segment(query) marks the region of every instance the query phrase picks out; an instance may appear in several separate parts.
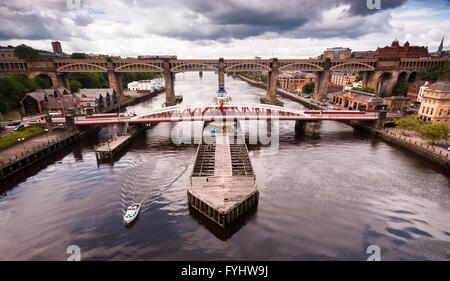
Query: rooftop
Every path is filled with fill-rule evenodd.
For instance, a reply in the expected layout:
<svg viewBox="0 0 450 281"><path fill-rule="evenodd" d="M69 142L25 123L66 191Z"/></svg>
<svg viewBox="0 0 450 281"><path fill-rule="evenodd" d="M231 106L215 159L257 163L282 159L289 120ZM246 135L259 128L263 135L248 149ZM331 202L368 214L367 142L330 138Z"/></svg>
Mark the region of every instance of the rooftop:
<svg viewBox="0 0 450 281"><path fill-rule="evenodd" d="M444 91L450 91L450 81L437 81L429 86L429 89L433 90Z"/></svg>

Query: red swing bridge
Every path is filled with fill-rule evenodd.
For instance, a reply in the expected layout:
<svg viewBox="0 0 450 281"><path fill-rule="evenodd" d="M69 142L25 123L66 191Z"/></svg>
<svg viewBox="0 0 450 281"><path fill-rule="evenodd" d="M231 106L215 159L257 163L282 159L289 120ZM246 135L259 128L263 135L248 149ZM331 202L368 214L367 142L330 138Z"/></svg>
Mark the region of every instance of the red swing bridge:
<svg viewBox="0 0 450 281"><path fill-rule="evenodd" d="M129 124L168 122L197 121L235 120L250 120L311 121L331 120L334 121L378 121L378 113L352 110L297 110L273 105L261 104L243 105L233 104L231 105L182 106L167 107L139 115L131 113L118 113L98 114L75 117L74 122L76 126L91 125Z"/></svg>

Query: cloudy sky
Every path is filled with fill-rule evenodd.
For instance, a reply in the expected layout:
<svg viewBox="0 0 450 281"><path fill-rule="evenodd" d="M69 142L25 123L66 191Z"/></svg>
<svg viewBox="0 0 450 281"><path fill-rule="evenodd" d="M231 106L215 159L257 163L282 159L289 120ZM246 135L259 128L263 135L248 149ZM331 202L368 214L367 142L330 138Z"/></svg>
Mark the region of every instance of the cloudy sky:
<svg viewBox="0 0 450 281"><path fill-rule="evenodd" d="M428 46L430 51L436 50L443 35L446 35L445 49L450 45L450 1L431 0L425 1L399 0L381 0L381 9L368 9L367 0L180 0L24 0L18 1L0 0L0 45L17 45L22 43L44 50L51 50L51 41L58 40L62 42L63 51L67 53L78 52L110 54L125 57L146 54L176 54L180 58L245 58L254 57L305 58L319 55L327 47L348 47L354 50L374 50L378 46L389 45L396 36L402 45L407 39L413 45Z"/></svg>

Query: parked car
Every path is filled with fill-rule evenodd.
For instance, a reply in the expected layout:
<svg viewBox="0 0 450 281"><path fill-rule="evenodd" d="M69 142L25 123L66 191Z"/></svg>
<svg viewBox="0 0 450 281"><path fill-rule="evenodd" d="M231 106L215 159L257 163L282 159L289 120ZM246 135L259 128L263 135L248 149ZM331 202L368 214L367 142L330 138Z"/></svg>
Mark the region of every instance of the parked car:
<svg viewBox="0 0 450 281"><path fill-rule="evenodd" d="M19 125L14 128L14 132L17 132L22 130L26 127L22 124Z"/></svg>

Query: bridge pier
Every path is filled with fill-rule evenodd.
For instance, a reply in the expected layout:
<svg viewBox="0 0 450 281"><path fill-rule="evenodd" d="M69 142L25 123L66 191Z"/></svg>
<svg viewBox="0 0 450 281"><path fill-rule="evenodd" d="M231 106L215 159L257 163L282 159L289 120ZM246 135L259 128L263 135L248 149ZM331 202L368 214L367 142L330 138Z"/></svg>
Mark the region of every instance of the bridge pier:
<svg viewBox="0 0 450 281"><path fill-rule="evenodd" d="M57 74L57 81L58 79L57 87L63 87L69 90L70 90L70 84L69 73L59 73L61 74Z"/></svg>
<svg viewBox="0 0 450 281"><path fill-rule="evenodd" d="M331 72L330 74L331 62L329 58L328 57L325 61L324 66L324 70L319 72L316 72L316 84L314 90L314 98L317 100L321 101L325 101L327 97L328 88L328 84L330 80Z"/></svg>
<svg viewBox="0 0 450 281"><path fill-rule="evenodd" d="M121 73L117 73L113 71L108 71L108 76L109 84L110 88L114 89L120 98L124 97L123 96L123 90L122 77Z"/></svg>
<svg viewBox="0 0 450 281"><path fill-rule="evenodd" d="M176 103L181 101L183 97L179 97L175 96L174 89L174 79L175 73L171 72L170 68L170 64L168 59L165 59L164 62L164 73L163 71L165 82L166 102L163 104L166 106L172 106L176 105Z"/></svg>
<svg viewBox="0 0 450 281"><path fill-rule="evenodd" d="M270 63L271 69L268 73L267 92L266 97L260 98L260 102L264 104L269 104L273 105L282 106L284 105L281 101L277 100L276 96L277 92L277 86L279 74L279 67L278 58L273 58L271 64Z"/></svg>
<svg viewBox="0 0 450 281"><path fill-rule="evenodd" d="M219 63L218 80L218 91L224 91L224 72L225 74L224 60L223 58L219 58Z"/></svg>
<svg viewBox="0 0 450 281"><path fill-rule="evenodd" d="M317 135L317 130L318 130L320 125L319 121L312 121L296 120L295 127L295 131L303 133L306 135L311 137Z"/></svg>
<svg viewBox="0 0 450 281"><path fill-rule="evenodd" d="M382 110L378 111L378 119L376 123L376 128L378 129L382 129L384 128L384 124L387 116L387 111L385 110Z"/></svg>

